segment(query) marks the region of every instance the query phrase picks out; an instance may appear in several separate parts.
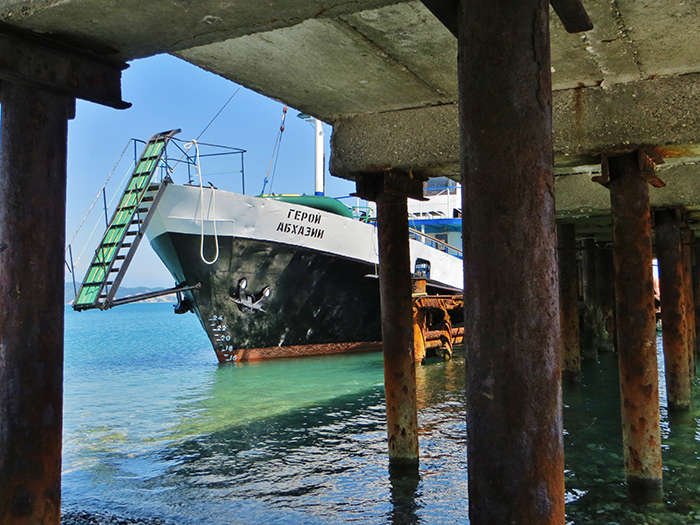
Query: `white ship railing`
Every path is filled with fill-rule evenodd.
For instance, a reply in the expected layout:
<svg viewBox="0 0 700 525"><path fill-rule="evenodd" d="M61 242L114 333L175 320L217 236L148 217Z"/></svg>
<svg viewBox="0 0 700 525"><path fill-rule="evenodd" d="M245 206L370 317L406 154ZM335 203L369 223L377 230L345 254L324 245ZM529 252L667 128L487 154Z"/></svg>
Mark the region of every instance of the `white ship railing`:
<svg viewBox="0 0 700 525"><path fill-rule="evenodd" d="M461 258L463 251L446 242L431 236L425 233L415 229L409 227L409 232L415 235L417 239L422 238L421 242L422 242L435 248L439 249L438 246L442 246L445 252L451 255L456 255ZM430 241L432 242L426 242L426 239Z"/></svg>

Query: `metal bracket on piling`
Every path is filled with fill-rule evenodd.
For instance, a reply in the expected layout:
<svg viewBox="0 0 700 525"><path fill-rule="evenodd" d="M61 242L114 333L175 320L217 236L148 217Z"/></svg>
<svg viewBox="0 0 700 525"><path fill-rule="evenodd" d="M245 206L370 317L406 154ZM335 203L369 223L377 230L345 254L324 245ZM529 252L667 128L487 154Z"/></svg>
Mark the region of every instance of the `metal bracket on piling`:
<svg viewBox="0 0 700 525"><path fill-rule="evenodd" d="M126 63L108 58L89 51L71 46L52 38L25 30L3 22L0 25L0 80L7 81L49 91L56 94L79 98L118 109L128 109L132 104L121 100L121 72L129 67Z"/></svg>
<svg viewBox="0 0 700 525"><path fill-rule="evenodd" d="M582 0L550 0L550 4L561 21L565 29L569 33L576 33L588 31L594 27L581 1ZM457 14L459 7L459 0L422 0L422 2L429 11L458 39L458 33Z"/></svg>
<svg viewBox="0 0 700 525"><path fill-rule="evenodd" d="M640 175L654 187L659 188L667 186L656 174L656 166L664 163L663 158L651 147L644 146L640 147L635 146L627 148L620 148L613 150L607 150L600 153L601 161L601 175L592 178L592 181L600 184L607 188L610 182L608 158L625 154L630 153L636 150L638 153L638 159L640 171Z"/></svg>
<svg viewBox="0 0 700 525"><path fill-rule="evenodd" d="M427 201L423 194L423 187L424 179L415 176L411 171L393 170L377 173L359 173L355 175L356 187L356 192L351 195L370 201L376 201L378 193L382 191L387 194L422 201Z"/></svg>

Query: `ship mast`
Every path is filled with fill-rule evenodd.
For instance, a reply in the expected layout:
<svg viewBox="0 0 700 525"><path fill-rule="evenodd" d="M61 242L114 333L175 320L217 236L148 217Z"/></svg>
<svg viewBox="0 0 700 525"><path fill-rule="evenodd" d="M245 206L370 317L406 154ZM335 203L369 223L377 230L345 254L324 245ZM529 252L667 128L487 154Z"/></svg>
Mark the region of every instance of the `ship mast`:
<svg viewBox="0 0 700 525"><path fill-rule="evenodd" d="M315 124L315 195L324 195L324 153L323 149L324 145L324 138L323 125L320 120L315 118L314 120Z"/></svg>

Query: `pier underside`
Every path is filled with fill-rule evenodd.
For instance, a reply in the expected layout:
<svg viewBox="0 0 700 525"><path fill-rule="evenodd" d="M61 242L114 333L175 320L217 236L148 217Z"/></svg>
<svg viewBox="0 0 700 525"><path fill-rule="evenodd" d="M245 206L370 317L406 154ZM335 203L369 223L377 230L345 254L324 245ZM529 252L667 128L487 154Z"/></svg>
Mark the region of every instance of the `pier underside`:
<svg viewBox="0 0 700 525"><path fill-rule="evenodd" d="M270 340L248 341L255 348L318 342L294 311L309 303L319 305L324 337L343 343L379 340L379 318L383 322L389 456L393 471L415 476L419 464L410 268L407 264L406 198L419 198L426 178L444 175L463 182L463 226L470 522L475 525L490 523L559 524L565 523L561 369L575 381L579 359L615 348L619 357L625 474L633 501L657 500L663 489L655 345L654 252L664 261L659 303L668 347L666 374L673 391L669 410L684 411L690 402L687 385L694 372L700 306L695 232L700 226L698 57L700 13L693 2L556 0L457 1L341 0L207 2L63 0L16 0L0 6L0 99L2 106L0 157L0 524L59 523L62 391L63 263L67 121L73 117L75 97L124 110L119 76L129 60L167 52L334 124L332 174L358 181L358 193L378 202L381 262L378 284L372 268L222 239L222 260L187 276L169 257L178 249L199 255L199 239L161 239L154 242L179 282L203 287L186 294L198 305L202 324L219 352L233 352L231 324L268 323L258 314L274 313L277 320L269 321ZM562 360L561 322L571 318L580 279L586 309L577 356L573 321L564 328L566 360ZM373 300L371 310L336 289L348 282ZM589 253L582 265L557 256L557 249ZM279 284L292 280L301 296L276 294ZM250 267L236 267L234 255L250 254Z"/></svg>

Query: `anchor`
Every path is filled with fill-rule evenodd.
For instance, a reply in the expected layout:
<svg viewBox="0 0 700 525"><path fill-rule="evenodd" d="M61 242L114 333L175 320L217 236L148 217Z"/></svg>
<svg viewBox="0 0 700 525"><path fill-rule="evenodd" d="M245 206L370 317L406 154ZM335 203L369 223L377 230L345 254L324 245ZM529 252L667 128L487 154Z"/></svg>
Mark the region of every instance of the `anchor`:
<svg viewBox="0 0 700 525"><path fill-rule="evenodd" d="M270 285L263 287L259 292L252 294L248 293L247 290L248 283L246 278L241 278L238 282L236 293L232 293L233 290L229 291L229 294L242 312L249 313L254 313L259 311L264 313L263 305L265 300L270 297L271 293Z"/></svg>

